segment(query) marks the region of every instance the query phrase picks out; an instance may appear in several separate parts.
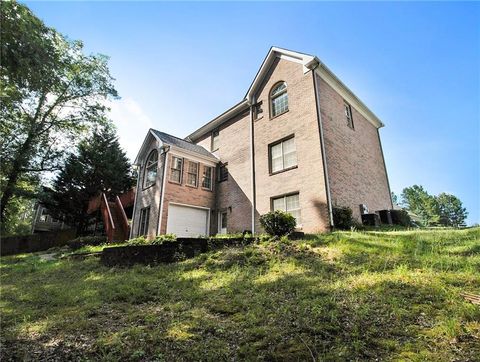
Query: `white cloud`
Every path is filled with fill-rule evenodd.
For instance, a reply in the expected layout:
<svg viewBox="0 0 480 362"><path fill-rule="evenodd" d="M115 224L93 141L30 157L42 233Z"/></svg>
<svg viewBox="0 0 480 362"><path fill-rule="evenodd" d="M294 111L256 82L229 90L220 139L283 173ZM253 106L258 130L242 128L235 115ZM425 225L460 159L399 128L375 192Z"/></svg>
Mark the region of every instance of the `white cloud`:
<svg viewBox="0 0 480 362"><path fill-rule="evenodd" d="M109 104L110 109L110 116L117 128L117 131L122 148L126 151L127 155L132 162L135 158L146 135L149 128L153 127L153 123L149 116L145 113L139 104L132 98L129 97L114 101Z"/></svg>

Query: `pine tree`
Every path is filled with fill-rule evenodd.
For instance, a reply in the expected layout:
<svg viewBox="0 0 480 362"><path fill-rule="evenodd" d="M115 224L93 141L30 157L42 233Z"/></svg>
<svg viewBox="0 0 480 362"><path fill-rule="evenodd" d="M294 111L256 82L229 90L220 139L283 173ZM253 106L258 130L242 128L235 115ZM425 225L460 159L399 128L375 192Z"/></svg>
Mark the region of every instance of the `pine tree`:
<svg viewBox="0 0 480 362"><path fill-rule="evenodd" d="M439 206L440 219L440 223L445 226L449 226L458 227L464 225L468 213L465 208L464 208L460 199L453 195L445 193L442 193L437 196L437 202Z"/></svg>
<svg viewBox="0 0 480 362"><path fill-rule="evenodd" d="M80 142L76 153L69 155L63 168L53 183L53 190L45 195L44 201L51 210L53 214L63 218L66 222L77 226L77 233L83 233L88 224L88 217L87 212L89 200L100 193L104 193L109 197L118 195L128 190L133 186L134 182L129 161L121 147L114 131L109 126L94 130L91 137Z"/></svg>

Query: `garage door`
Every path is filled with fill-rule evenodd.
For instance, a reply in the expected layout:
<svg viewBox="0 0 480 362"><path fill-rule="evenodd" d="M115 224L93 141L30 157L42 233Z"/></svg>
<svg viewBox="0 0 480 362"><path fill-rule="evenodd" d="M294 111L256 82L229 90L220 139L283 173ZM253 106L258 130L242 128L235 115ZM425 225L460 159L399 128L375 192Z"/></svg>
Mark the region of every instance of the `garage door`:
<svg viewBox="0 0 480 362"><path fill-rule="evenodd" d="M170 204L168 210L167 233L172 233L180 237L195 237L207 235L208 210L194 207L176 205Z"/></svg>

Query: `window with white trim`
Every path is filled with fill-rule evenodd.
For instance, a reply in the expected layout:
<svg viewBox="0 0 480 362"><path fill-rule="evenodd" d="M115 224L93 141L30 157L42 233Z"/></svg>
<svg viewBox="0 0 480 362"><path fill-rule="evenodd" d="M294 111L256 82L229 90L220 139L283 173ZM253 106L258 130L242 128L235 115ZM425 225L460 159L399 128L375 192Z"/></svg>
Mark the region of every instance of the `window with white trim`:
<svg viewBox="0 0 480 362"><path fill-rule="evenodd" d="M354 129L354 125L353 120L351 105L344 101L344 108L345 116L347 121L347 125L351 128Z"/></svg>
<svg viewBox="0 0 480 362"><path fill-rule="evenodd" d="M144 188L146 188L155 184L157 176L158 164L158 151L156 150L152 150L149 155L147 159L145 167L144 180Z"/></svg>
<svg viewBox="0 0 480 362"><path fill-rule="evenodd" d="M188 161L187 178L187 185L195 187L197 187L198 177L198 162Z"/></svg>
<svg viewBox="0 0 480 362"><path fill-rule="evenodd" d="M295 194L287 195L272 199L272 204L273 210L280 210L289 213L296 218L297 225L301 224L301 213L299 201L299 193Z"/></svg>
<svg viewBox="0 0 480 362"><path fill-rule="evenodd" d="M204 164L203 168L202 181L202 187L209 190L212 190L212 180L213 168L209 166L205 166Z"/></svg>
<svg viewBox="0 0 480 362"><path fill-rule="evenodd" d="M270 93L271 111L271 117L274 117L283 113L288 110L288 101L287 86L285 82L282 82L275 85L272 89Z"/></svg>
<svg viewBox="0 0 480 362"><path fill-rule="evenodd" d="M139 229L138 236L146 235L148 234L148 230L150 213L150 206L143 208L140 210Z"/></svg>
<svg viewBox="0 0 480 362"><path fill-rule="evenodd" d="M273 173L288 169L297 166L297 161L295 141L294 137L292 137L287 139L271 145L269 146L270 168L270 172Z"/></svg>
<svg viewBox="0 0 480 362"><path fill-rule="evenodd" d="M183 166L183 159L179 157L173 156L172 158L172 162L170 176L170 181L176 182L177 183L181 183L182 172Z"/></svg>

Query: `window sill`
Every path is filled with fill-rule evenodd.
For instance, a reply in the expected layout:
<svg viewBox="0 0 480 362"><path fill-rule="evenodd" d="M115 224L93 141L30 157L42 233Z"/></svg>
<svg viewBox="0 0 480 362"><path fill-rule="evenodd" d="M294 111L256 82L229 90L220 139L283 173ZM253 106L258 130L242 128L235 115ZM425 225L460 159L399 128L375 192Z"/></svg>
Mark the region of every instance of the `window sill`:
<svg viewBox="0 0 480 362"><path fill-rule="evenodd" d="M287 109L287 110L277 115L270 117L270 121L271 120L275 119L289 112L289 109Z"/></svg>
<svg viewBox="0 0 480 362"><path fill-rule="evenodd" d="M273 172L270 172L269 175L270 176L276 175L281 173L295 169L299 168L298 167L298 165L296 165L285 169Z"/></svg>
<svg viewBox="0 0 480 362"><path fill-rule="evenodd" d="M202 186L201 189L205 191L213 192L213 189L209 188L206 188Z"/></svg>
<svg viewBox="0 0 480 362"><path fill-rule="evenodd" d="M173 181L169 179L168 182L172 184L181 185L183 184L181 182Z"/></svg>
<svg viewBox="0 0 480 362"><path fill-rule="evenodd" d="M192 188L196 188L195 189L199 187L197 186L191 185L186 183L185 186Z"/></svg>

